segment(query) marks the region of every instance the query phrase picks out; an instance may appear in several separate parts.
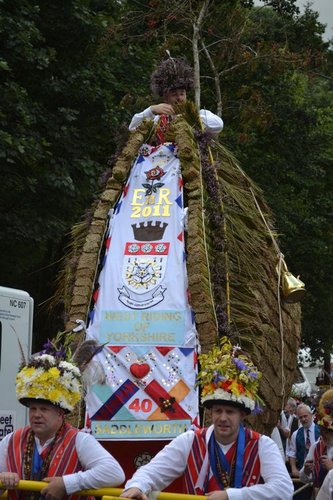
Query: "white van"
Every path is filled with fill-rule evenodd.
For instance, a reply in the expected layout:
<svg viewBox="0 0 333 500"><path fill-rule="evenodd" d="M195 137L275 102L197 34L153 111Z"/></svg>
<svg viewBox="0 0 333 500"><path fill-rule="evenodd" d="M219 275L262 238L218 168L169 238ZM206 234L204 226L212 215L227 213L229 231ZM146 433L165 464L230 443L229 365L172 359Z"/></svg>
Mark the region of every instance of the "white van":
<svg viewBox="0 0 333 500"><path fill-rule="evenodd" d="M15 390L15 380L22 358L20 346L21 345L26 359L30 356L31 351L33 316L33 300L26 291L3 287L0 286L0 441L6 435L18 428L26 425L28 421L27 409L17 401Z"/></svg>

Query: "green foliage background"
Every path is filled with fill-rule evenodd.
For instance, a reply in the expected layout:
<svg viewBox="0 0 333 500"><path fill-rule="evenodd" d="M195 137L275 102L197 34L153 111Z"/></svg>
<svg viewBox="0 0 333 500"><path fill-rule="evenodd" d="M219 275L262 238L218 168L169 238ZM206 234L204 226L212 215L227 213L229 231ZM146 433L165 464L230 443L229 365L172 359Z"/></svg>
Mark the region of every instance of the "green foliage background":
<svg viewBox="0 0 333 500"><path fill-rule="evenodd" d="M0 5L0 159L1 163L0 210L0 285L26 289L35 298L35 348L62 326L61 305L49 315L45 302L54 293L55 279L65 253L69 229L84 216L101 187L100 176L112 167L112 159L126 139L128 123L133 113L150 105L149 74L168 48L173 56L184 54L192 61L192 26L204 1L118 0L72 0L48 2L24 0L1 0ZM332 197L333 82L331 45L322 40L324 29L309 6L301 15L292 0L273 2L263 1L263 7L254 7L251 1L211 1L201 29L201 36L219 74L225 127L222 138L240 161L243 168L264 190L267 200L275 215L280 245L291 271L305 281L308 292L303 303L303 340L317 356L332 349ZM217 106L212 68L200 47L202 106L215 111Z"/></svg>

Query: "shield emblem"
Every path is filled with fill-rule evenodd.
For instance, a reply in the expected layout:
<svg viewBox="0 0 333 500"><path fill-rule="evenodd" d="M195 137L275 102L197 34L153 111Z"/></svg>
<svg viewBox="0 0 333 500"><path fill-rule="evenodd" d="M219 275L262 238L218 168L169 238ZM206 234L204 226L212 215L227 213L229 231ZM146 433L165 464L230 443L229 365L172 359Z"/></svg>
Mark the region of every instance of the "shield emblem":
<svg viewBox="0 0 333 500"><path fill-rule="evenodd" d="M137 294L144 294L153 290L162 283L165 273L169 251L170 243L166 242L157 243L151 242L147 243L143 242L127 242L125 248L122 270L122 276L123 282L127 289Z"/></svg>

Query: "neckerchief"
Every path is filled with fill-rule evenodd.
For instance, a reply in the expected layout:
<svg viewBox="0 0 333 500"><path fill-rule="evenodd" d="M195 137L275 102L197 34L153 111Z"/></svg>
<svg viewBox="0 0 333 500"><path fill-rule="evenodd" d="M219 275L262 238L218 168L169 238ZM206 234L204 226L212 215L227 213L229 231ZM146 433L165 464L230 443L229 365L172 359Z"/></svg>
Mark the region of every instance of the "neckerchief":
<svg viewBox="0 0 333 500"><path fill-rule="evenodd" d="M156 135L158 144L162 144L166 141L164 135L168 128L172 119L173 118L169 115L161 114L157 126Z"/></svg>
<svg viewBox="0 0 333 500"><path fill-rule="evenodd" d="M39 453L37 447L35 443L34 447L32 463L32 477L34 481L40 481L44 478L41 477L41 473L44 461L42 457ZM39 494L41 493L33 493L29 495L30 500L31 499L35 499L44 500L46 496Z"/></svg>
<svg viewBox="0 0 333 500"><path fill-rule="evenodd" d="M221 480L217 465L216 452L217 452L219 461L224 471L230 476L231 470L231 466L221 448L217 443L213 432L209 441L209 457L212 470L215 478L220 486L221 490L225 489L223 482ZM238 433L236 455L235 472L233 480L233 484L228 485L236 488L242 488L242 479L243 463L245 447L245 434L244 427L240 424L239 435Z"/></svg>
<svg viewBox="0 0 333 500"><path fill-rule="evenodd" d="M40 481L43 478L40 478L41 471L43 464L43 459L41 455L39 453L36 445L35 443L34 447L32 465L32 475L34 480Z"/></svg>

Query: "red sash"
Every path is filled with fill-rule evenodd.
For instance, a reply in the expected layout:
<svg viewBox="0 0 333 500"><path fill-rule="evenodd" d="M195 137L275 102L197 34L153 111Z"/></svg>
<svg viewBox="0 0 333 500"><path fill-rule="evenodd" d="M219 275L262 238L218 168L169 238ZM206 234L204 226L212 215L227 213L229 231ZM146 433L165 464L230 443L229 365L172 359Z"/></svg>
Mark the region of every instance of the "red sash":
<svg viewBox="0 0 333 500"><path fill-rule="evenodd" d="M79 462L75 444L78 430L73 428L69 424L65 424L64 432L59 436L52 450L52 457L49 469L47 475L50 477L59 477L81 471L82 468ZM23 459L26 447L27 440L30 429L30 426L27 426L14 432L9 441L7 457L6 462L8 471L14 472L18 473L20 479L31 479L24 477L24 463ZM27 497L24 492L20 493L19 491L12 490L8 492L8 498L15 500ZM87 499L88 498L74 495L63 497L69 500ZM47 455L48 447L42 453L43 458ZM87 497L92 499L94 497Z"/></svg>
<svg viewBox="0 0 333 500"><path fill-rule="evenodd" d="M207 452L206 438L207 428L196 431L191 450L189 454L186 468L184 474L184 486L187 494L205 494L212 491L221 490L212 472L210 464L208 468L208 479L206 476L205 484L207 484L206 491L201 491L201 489L195 487ZM242 487L262 483L264 483L260 475L260 463L258 446L260 434L249 429L245 429L245 448L243 466L243 470ZM231 463L233 457L236 452L237 442L232 445L226 455L227 460Z"/></svg>
<svg viewBox="0 0 333 500"><path fill-rule="evenodd" d="M316 444L315 446L314 453L314 459L313 457L314 462L313 481L314 487L319 488L321 487L323 480L327 473L327 471L323 471L321 467L321 459L320 461L321 456L326 454L326 446L323 441L321 437Z"/></svg>
<svg viewBox="0 0 333 500"><path fill-rule="evenodd" d="M156 132L157 142L159 144L163 144L165 141L165 134L169 127L172 120L172 117L168 115L162 114L159 119L157 126Z"/></svg>

